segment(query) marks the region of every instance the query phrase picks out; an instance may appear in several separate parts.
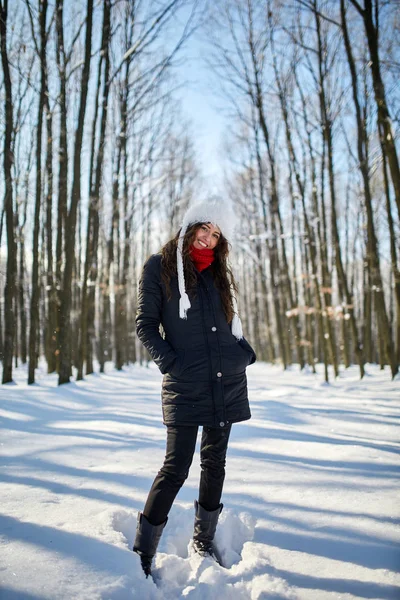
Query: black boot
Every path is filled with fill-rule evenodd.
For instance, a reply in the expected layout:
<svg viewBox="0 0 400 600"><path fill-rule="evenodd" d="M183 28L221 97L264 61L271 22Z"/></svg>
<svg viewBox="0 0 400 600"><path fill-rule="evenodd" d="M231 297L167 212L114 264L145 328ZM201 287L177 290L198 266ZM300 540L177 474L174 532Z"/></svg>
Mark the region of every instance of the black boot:
<svg viewBox="0 0 400 600"><path fill-rule="evenodd" d="M151 524L143 514L139 512L137 522L136 536L133 548L133 551L140 555L142 568L147 578L151 573L151 568L152 560L155 554L164 528L168 519L162 524L155 526Z"/></svg>
<svg viewBox="0 0 400 600"><path fill-rule="evenodd" d="M196 513L194 523L193 546L195 551L202 556L211 556L220 563L220 557L213 543L218 520L224 504L220 504L218 508L213 511L208 511L201 506L196 500L194 504Z"/></svg>

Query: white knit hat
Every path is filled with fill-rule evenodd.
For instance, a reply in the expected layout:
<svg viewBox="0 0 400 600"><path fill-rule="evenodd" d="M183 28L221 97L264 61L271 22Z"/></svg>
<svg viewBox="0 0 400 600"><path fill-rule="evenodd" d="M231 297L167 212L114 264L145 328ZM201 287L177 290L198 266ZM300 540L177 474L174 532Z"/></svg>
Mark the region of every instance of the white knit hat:
<svg viewBox="0 0 400 600"><path fill-rule="evenodd" d="M190 207L185 214L183 220L177 247L177 264L178 282L180 295L179 310L181 319L187 319L187 312L191 306L189 298L186 292L185 285L182 250L184 238L188 227L192 224L197 222L202 223L211 223L219 228L224 236L228 241L232 240L236 223L236 218L234 213L230 204L217 197L213 197L208 201L195 204ZM239 340L243 337L242 327L240 319L238 315L236 298L233 289L231 293L234 311L234 315L231 327L233 335Z"/></svg>

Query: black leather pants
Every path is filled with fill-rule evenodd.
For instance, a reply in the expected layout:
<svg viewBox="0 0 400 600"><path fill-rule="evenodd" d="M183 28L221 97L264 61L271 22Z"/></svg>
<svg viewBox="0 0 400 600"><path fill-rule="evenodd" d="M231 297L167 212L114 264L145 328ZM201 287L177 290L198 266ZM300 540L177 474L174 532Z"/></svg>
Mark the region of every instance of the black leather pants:
<svg viewBox="0 0 400 600"><path fill-rule="evenodd" d="M151 524L158 525L165 521L177 494L187 477L193 458L198 430L198 426L167 426L167 439L166 454L163 465L156 477L150 490L143 513ZM225 475L225 465L227 448L231 426L217 429L203 426L200 455L201 473L198 502L207 510L211 511L216 509L220 503Z"/></svg>

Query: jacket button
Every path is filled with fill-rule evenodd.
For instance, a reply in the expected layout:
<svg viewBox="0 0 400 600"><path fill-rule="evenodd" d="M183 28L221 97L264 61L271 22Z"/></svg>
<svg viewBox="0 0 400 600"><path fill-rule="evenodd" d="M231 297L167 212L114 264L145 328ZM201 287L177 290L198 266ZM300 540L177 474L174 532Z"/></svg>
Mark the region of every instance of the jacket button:
<svg viewBox="0 0 400 600"><path fill-rule="evenodd" d="M214 333L217 329L214 325L211 329Z"/></svg>
<svg viewBox="0 0 400 600"><path fill-rule="evenodd" d="M221 421L220 424L219 422L220 427L224 427L225 423Z"/></svg>
<svg viewBox="0 0 400 600"><path fill-rule="evenodd" d="M222 373L220 372L218 372L217 375L217 377L220 377L218 378L222 377Z"/></svg>

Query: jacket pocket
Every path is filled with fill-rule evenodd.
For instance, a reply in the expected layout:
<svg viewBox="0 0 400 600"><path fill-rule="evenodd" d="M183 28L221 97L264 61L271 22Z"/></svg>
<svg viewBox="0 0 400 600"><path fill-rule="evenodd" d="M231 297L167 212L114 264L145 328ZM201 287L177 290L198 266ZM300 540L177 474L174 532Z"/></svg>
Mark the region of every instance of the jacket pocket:
<svg viewBox="0 0 400 600"><path fill-rule="evenodd" d="M174 377L179 377L184 367L185 355L185 351L183 350L177 350L177 357L168 370L168 374L169 374Z"/></svg>
<svg viewBox="0 0 400 600"><path fill-rule="evenodd" d="M191 381L189 382L208 380L209 376L209 357L206 349L202 347L198 348L188 348L180 350L176 350L178 356L169 373L172 377L181 381Z"/></svg>
<svg viewBox="0 0 400 600"><path fill-rule="evenodd" d="M222 371L224 375L231 375L243 373L251 361L251 354L246 350L237 342L227 346L221 346Z"/></svg>

